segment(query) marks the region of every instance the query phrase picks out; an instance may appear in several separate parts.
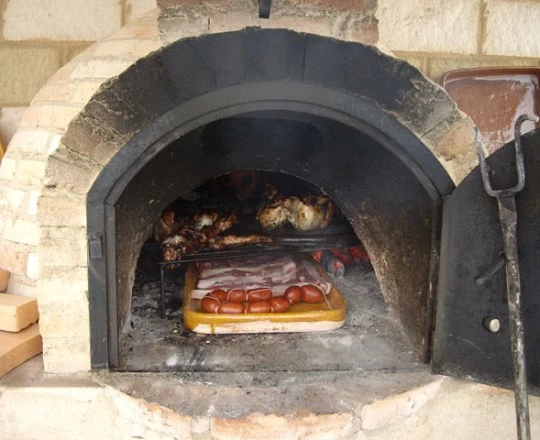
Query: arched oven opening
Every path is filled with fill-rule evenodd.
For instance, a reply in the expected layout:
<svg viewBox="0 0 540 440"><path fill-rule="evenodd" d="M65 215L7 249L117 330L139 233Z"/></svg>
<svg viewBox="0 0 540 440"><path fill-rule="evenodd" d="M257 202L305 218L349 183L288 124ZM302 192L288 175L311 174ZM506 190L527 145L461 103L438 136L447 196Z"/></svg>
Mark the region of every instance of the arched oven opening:
<svg viewBox="0 0 540 440"><path fill-rule="evenodd" d="M414 365L421 357L426 342L424 337L429 321L429 294L435 212L438 202L417 171L415 164L401 156L386 137L366 128L365 132L328 118L290 111L258 111L221 119L202 126L173 141L150 160L127 185L115 206L117 296L118 368L133 371L239 371L388 370ZM229 252L239 257L231 260L242 263L263 257L262 265L272 266L272 258L314 258L333 273L332 262L345 262L345 275L326 278L343 295L346 312L342 323L321 328L316 321L299 330L293 325L275 333L264 323L257 331L234 330L231 335L214 335L213 323L201 323L211 328L199 333L186 319L186 312L200 312L200 301L185 302L185 286L195 267L201 267L201 253L219 261ZM315 218L310 226L299 225L293 201L321 215L321 204L331 203L333 213L329 219ZM276 211L265 212L271 217L261 218L265 207L281 207L288 203L288 214L276 221ZM174 231L159 230L170 215L174 213ZM180 260L180 264L162 265L166 260ZM199 263L186 263L195 257Z"/></svg>

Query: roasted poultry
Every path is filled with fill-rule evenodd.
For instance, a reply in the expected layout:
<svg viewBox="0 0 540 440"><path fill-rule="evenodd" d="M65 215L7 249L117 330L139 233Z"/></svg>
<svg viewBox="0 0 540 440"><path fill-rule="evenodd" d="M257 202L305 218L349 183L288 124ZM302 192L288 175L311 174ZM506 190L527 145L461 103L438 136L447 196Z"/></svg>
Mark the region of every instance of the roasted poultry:
<svg viewBox="0 0 540 440"><path fill-rule="evenodd" d="M270 188L266 190L267 200L259 210L256 217L258 221L265 230L272 230L282 226L288 222L293 228L299 231L306 231L323 228L329 225L333 218L335 210L335 206L329 197L325 195L309 196L301 198L295 196L289 197L284 197L279 195Z"/></svg>
<svg viewBox="0 0 540 440"><path fill-rule="evenodd" d="M170 227L165 231L173 230L175 234L154 234L156 241L161 242L163 261L173 261L180 260L185 255L197 253L207 249L218 250L229 247L266 242L271 242L270 238L259 235L252 235L240 236L232 234L220 235L234 226L239 221L235 213L225 216L220 215L215 211L209 211L196 214L188 219L182 219L177 222L188 225L179 228L169 224L172 216L166 210L155 226L155 231L161 231L166 218Z"/></svg>

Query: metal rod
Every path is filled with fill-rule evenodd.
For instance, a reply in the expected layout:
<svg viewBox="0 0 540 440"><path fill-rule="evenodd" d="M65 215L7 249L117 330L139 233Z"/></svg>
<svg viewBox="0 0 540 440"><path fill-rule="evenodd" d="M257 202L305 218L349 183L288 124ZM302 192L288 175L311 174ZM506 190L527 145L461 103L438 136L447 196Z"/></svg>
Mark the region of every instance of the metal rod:
<svg viewBox="0 0 540 440"><path fill-rule="evenodd" d="M160 265L160 295L159 314L160 318L164 318L165 314L165 265L161 264Z"/></svg>
<svg viewBox="0 0 540 440"><path fill-rule="evenodd" d="M475 280L478 285L483 285L489 280L501 269L505 266L505 261L504 254L501 254L482 274L478 276Z"/></svg>
<svg viewBox="0 0 540 440"><path fill-rule="evenodd" d="M498 198L499 214L502 226L503 244L506 266L506 278L512 353L513 363L516 413L518 436L518 440L530 440L529 410L527 387L526 362L525 356L524 331L520 305L521 299L521 291L516 232L517 232L517 215L515 197Z"/></svg>
<svg viewBox="0 0 540 440"><path fill-rule="evenodd" d="M523 189L525 184L525 172L523 150L521 142L521 126L527 120L538 122L539 116L526 114L520 116L516 121L514 129L514 136L517 182L514 187L499 189L494 189L492 185L488 166L480 139L478 130L476 130L477 147L482 177L485 189L488 195L497 198L503 241L503 248L505 259L507 293L514 377L514 385L517 431L519 440L530 440L530 430L526 367L524 333L523 323L521 311L521 289L519 268L517 234L517 213L515 195Z"/></svg>
<svg viewBox="0 0 540 440"><path fill-rule="evenodd" d="M432 337L435 318L436 301L440 266L440 236L442 217L442 210L441 201L439 198L434 204L432 212L431 244L430 267L428 293L426 303L426 323L424 337L423 355L422 362L427 364L431 361L432 345Z"/></svg>

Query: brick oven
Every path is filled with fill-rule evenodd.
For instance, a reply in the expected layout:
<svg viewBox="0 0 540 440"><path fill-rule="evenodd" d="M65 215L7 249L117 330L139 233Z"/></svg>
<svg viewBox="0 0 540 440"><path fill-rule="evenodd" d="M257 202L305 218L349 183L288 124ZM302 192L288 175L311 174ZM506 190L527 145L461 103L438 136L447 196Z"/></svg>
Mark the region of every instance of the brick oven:
<svg viewBox="0 0 540 440"><path fill-rule="evenodd" d="M388 302L418 345L423 338L431 251L434 238L433 213L440 204L440 197L451 192L452 181L434 155L404 130L401 123L388 118L388 112L406 113L401 118L431 134L442 128L436 116L445 118L444 124L453 125L460 118L451 102L430 83L430 95L425 88L416 87L410 68L367 47L279 30L246 29L238 32L198 38L175 44L141 61L118 78L114 87L100 90L68 129L63 141L68 149L84 155L89 147L104 165L87 196L87 222L89 242L90 319L93 367L105 367L118 364L112 347L103 346L97 341L114 341L129 321L130 295L136 260L155 219L169 203L213 177L240 170L260 170L286 173L310 182L325 191L343 211L370 254ZM116 134L129 129L137 134L113 149L114 139L103 139L104 132ZM213 126L212 142L205 134ZM397 203L402 204L398 215L393 214ZM351 90L363 100L348 97ZM362 76L358 70L360 65L367 66ZM308 126L318 134L309 136ZM401 188L410 188L404 196ZM135 110L128 117L127 108ZM187 102L184 110L179 103Z"/></svg>
<svg viewBox="0 0 540 440"><path fill-rule="evenodd" d="M411 342L411 350L428 360L433 352L435 371L455 375L468 375L485 382L507 385L511 370L504 300L504 277L500 271L487 285L474 284L475 277L496 259L500 247L495 206L482 190L478 169L466 178L477 164L472 124L446 93L412 66L376 48L376 24L368 3L360 12L354 10L356 29L347 28L339 35L329 34L320 20L311 21L309 14L291 19L274 7L277 21L258 21L258 6L248 1L237 9L205 9L212 19L201 20L196 6L179 7L173 2L165 2L158 18L152 15L121 30L121 34L102 42L59 71L36 99L37 104L60 94L67 98L64 107L34 105L27 111L22 126L35 150L31 153L14 146L8 150L0 172L4 197L24 186L24 197L34 201L35 216L2 218L11 229L2 240L6 243L19 233L18 248L10 251L26 261L26 273L13 277L12 291L28 289L38 296L45 370L53 373L111 369L119 365L119 339L130 327L132 296L137 260L158 216L170 203L215 177L246 170L286 174L310 183L333 199L368 252L390 314L397 319ZM532 239L522 252L536 259L539 234L536 211L526 202L540 182L532 174L519 207L530 221L521 230ZM539 332L533 316L540 302L531 292L530 280L523 283L528 311L525 317L531 353ZM512 146L502 149L492 164L504 181L512 178L506 163ZM503 331L495 336L482 327L483 318L494 315L503 321ZM132 42L124 53L102 56L118 37ZM528 163L535 163L539 155L531 153L535 138L525 140ZM539 363L536 358L530 365L531 381L538 386ZM106 62L118 70L94 74ZM488 295L486 308L470 299ZM93 74L104 76L87 91ZM533 267L523 269L534 279Z"/></svg>

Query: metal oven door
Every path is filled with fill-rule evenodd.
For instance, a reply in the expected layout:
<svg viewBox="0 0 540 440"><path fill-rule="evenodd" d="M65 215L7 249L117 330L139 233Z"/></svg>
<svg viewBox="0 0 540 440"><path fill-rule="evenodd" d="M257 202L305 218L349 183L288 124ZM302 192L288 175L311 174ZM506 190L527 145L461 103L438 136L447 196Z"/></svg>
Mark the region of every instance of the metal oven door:
<svg viewBox="0 0 540 440"><path fill-rule="evenodd" d="M479 167L476 167L445 201L443 209L440 268L433 347L432 368L435 373L466 378L498 386L513 387L512 354L510 336L502 235L498 212L497 200L485 192ZM517 214L517 235L521 282L521 307L525 338L525 351L528 383L530 393L539 394L540 380L540 129L522 136L525 162L525 188L516 196ZM494 186L507 188L515 185L516 176L514 148L513 143L509 143L487 158Z"/></svg>

